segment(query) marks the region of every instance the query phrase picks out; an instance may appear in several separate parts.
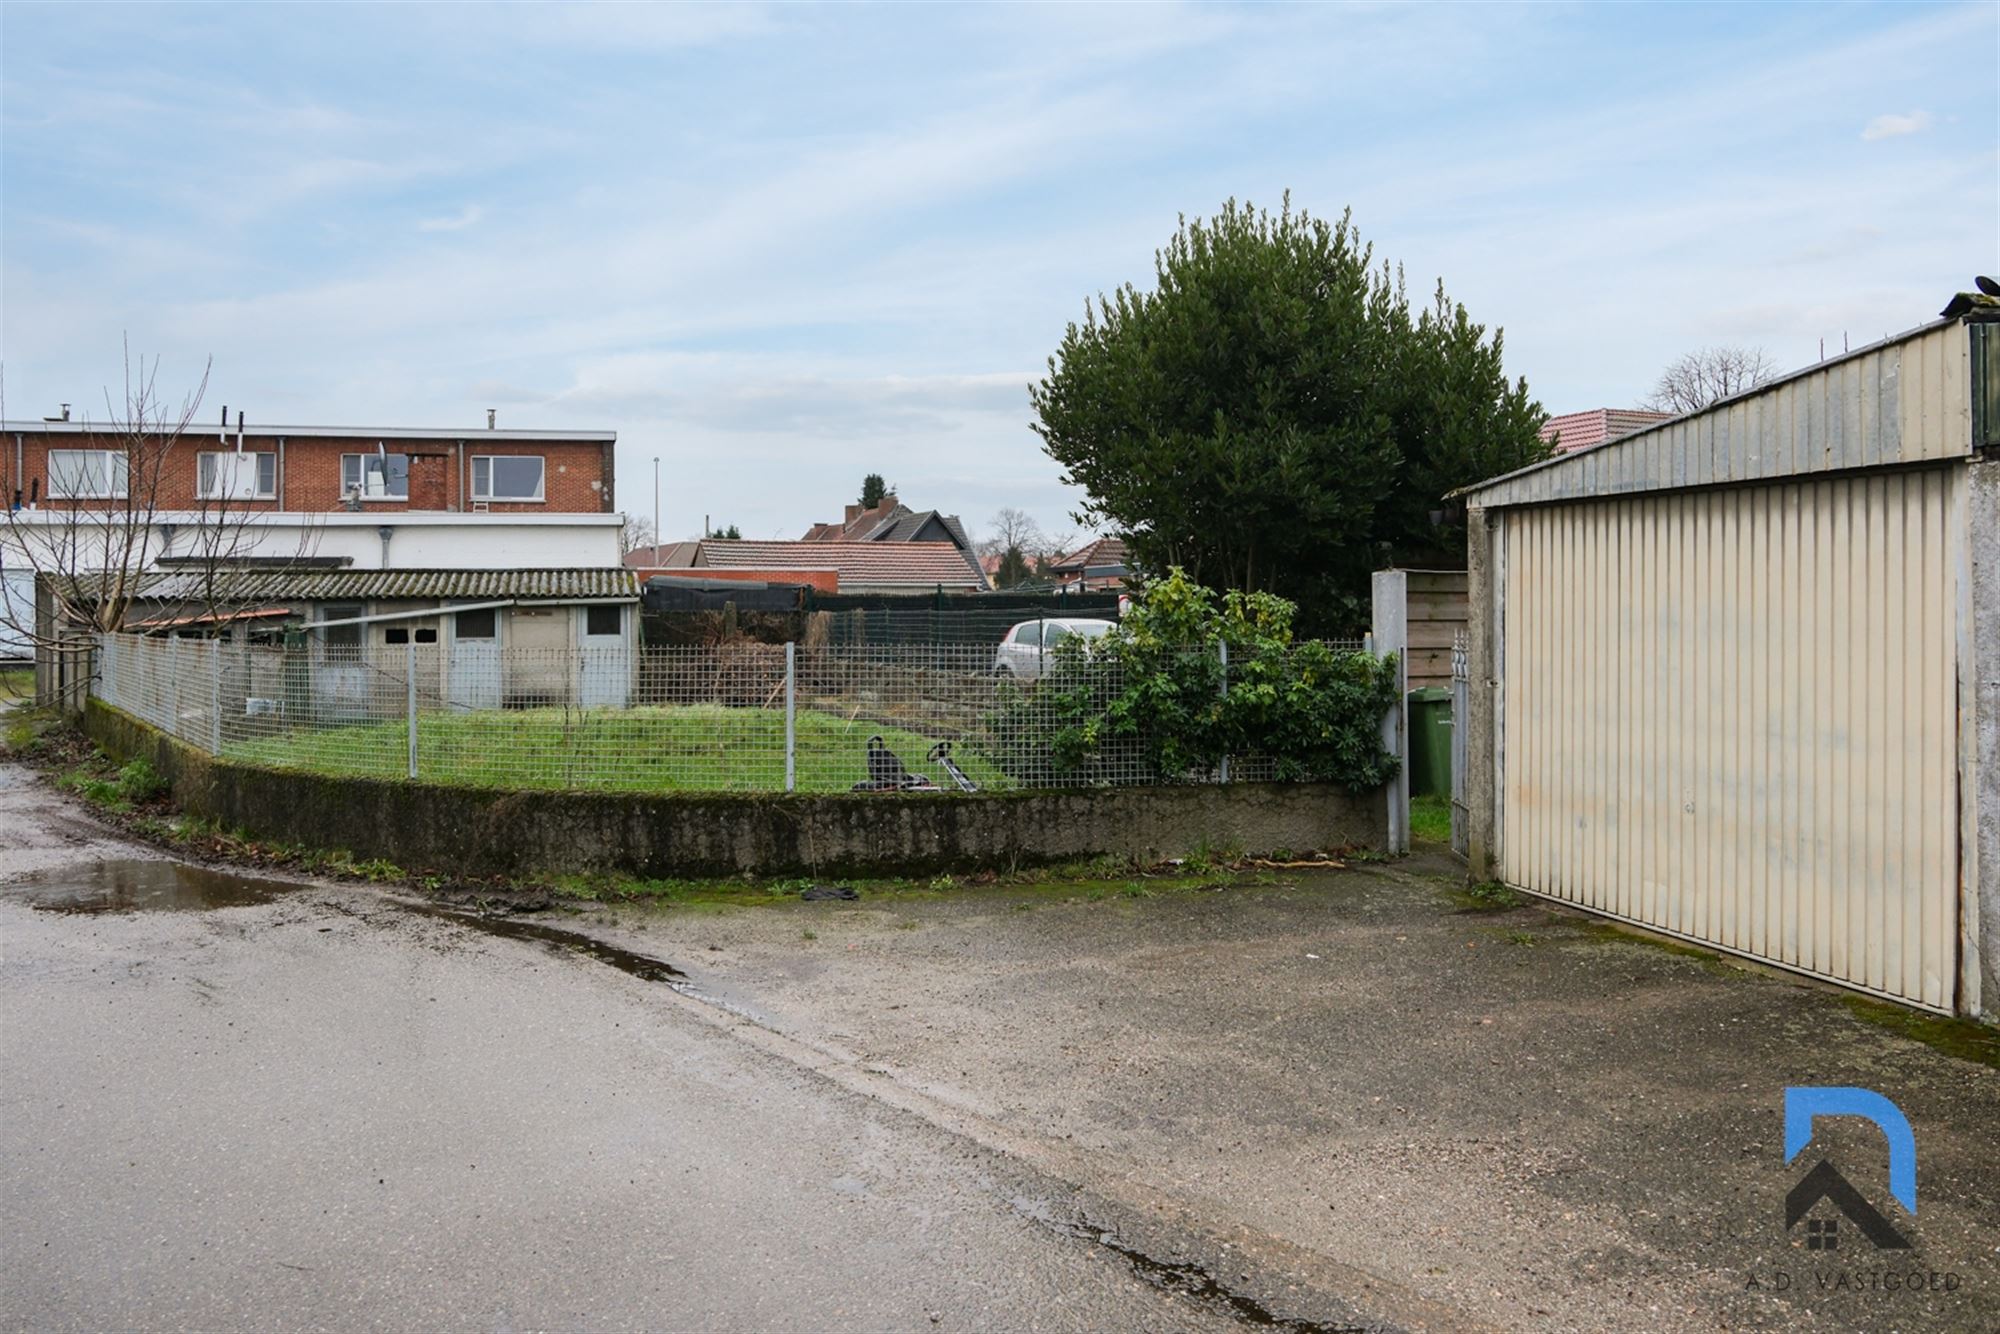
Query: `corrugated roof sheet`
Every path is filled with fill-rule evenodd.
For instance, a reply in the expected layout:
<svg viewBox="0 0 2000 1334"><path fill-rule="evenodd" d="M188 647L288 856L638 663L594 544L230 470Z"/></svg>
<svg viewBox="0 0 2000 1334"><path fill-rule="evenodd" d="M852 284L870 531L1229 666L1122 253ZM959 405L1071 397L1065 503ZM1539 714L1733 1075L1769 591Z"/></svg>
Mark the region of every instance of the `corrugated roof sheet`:
<svg viewBox="0 0 2000 1334"><path fill-rule="evenodd" d="M461 600L639 598L639 584L633 570L589 567L536 569L228 570L213 573L191 570L151 572L138 581L138 597L159 600L224 600L232 602L411 600Z"/></svg>
<svg viewBox="0 0 2000 1334"><path fill-rule="evenodd" d="M948 542L803 541L759 541L715 540L700 542L695 568L785 571L831 570L837 573L844 588L850 584L967 587L984 588L984 580L963 551Z"/></svg>
<svg viewBox="0 0 2000 1334"><path fill-rule="evenodd" d="M1942 320L1799 370L1770 384L1591 448L1576 450L1452 493L1474 506L1488 508L1769 480L1967 457L1971 453L1970 338L1963 323Z"/></svg>

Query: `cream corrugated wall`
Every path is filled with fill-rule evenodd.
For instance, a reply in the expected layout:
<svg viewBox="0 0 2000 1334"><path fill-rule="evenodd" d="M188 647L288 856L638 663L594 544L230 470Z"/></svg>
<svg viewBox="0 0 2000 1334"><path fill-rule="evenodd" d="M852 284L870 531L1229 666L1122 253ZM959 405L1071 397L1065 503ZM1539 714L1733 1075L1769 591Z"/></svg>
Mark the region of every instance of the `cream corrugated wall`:
<svg viewBox="0 0 2000 1334"><path fill-rule="evenodd" d="M1954 1000L1958 900L1955 605L1957 473L1927 470L1511 510L1506 514L1501 844L1503 876L1513 884L1625 919L1941 1010Z"/></svg>

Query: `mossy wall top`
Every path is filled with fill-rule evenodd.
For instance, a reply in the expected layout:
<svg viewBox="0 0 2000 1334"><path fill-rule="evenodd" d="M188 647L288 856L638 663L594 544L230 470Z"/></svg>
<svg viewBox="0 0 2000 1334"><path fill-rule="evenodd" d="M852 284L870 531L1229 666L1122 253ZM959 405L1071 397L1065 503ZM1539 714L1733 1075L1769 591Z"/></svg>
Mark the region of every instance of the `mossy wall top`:
<svg viewBox="0 0 2000 1334"><path fill-rule="evenodd" d="M385 859L411 870L510 875L608 870L640 876L897 874L1025 865L1107 854L1159 858L1221 848L1260 852L1384 846L1387 808L1381 793L1359 794L1319 784L1242 784L965 794L667 795L495 790L319 775L213 759L94 699L85 714L86 731L117 758L144 755L165 778L184 809L263 838Z"/></svg>

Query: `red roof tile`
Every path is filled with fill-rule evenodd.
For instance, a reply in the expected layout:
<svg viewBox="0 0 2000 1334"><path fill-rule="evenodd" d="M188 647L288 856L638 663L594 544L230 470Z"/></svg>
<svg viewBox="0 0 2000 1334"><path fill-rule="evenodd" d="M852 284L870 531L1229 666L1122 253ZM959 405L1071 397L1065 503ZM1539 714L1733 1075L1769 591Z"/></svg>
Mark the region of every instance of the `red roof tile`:
<svg viewBox="0 0 2000 1334"><path fill-rule="evenodd" d="M783 571L836 570L843 590L858 585L878 587L900 585L916 589L937 587L984 589L984 579L955 545L946 542L764 541L713 540L700 542L694 568Z"/></svg>
<svg viewBox="0 0 2000 1334"><path fill-rule="evenodd" d="M1124 566L1127 561L1127 547L1121 538L1105 537L1095 540L1062 557L1052 568L1057 573L1075 572L1109 566Z"/></svg>
<svg viewBox="0 0 2000 1334"><path fill-rule="evenodd" d="M1672 414L1648 410L1599 408L1552 417L1541 427L1540 438L1546 442L1555 440L1558 454L1607 442L1669 419Z"/></svg>

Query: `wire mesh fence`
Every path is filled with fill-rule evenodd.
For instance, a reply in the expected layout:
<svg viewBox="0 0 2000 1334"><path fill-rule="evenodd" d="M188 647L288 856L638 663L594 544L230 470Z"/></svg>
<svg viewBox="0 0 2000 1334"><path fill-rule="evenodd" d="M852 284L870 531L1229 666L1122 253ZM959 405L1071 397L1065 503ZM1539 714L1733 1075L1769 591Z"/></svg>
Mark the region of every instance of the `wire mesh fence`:
<svg viewBox="0 0 2000 1334"><path fill-rule="evenodd" d="M247 763L336 774L523 789L777 792L991 790L1158 782L1146 737L1096 729L1083 738L1076 719L1101 711L1124 686L1119 665L1065 657L1059 673L1047 652L1008 655L990 645L817 646L734 643L708 647L505 649L486 642L325 645L315 638L268 644L116 634L100 636L94 692L100 699L206 752ZM1230 757L1207 772L1171 775L1173 781L1242 781L1271 776L1255 757ZM1228 689L1229 667L1221 667L1217 688Z"/></svg>

